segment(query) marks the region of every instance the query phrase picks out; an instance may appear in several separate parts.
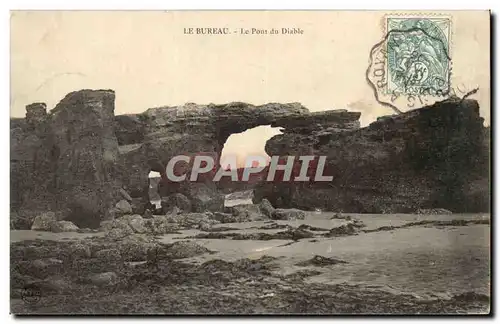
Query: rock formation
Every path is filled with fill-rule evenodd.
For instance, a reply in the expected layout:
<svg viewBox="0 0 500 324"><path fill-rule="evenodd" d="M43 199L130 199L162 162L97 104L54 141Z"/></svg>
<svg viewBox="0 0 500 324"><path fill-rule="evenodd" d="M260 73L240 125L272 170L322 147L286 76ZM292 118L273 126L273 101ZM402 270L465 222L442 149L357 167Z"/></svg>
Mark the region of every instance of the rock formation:
<svg viewBox="0 0 500 324"><path fill-rule="evenodd" d="M83 227L96 227L109 208L119 196L120 180L117 171L119 154L118 145L113 127L114 117L114 92L107 90L94 91L84 90L68 94L48 115L45 110L45 104L34 104L27 106L26 119L11 120L11 208L31 218L41 211L58 211L61 219L72 220L76 224Z"/></svg>
<svg viewBox="0 0 500 324"><path fill-rule="evenodd" d="M284 118L308 114L308 110L299 104L269 104L258 106L241 103L232 103L223 105L202 105L188 104L178 107L166 107L152 108L140 114L116 116L116 133L125 170L129 173L124 176L126 186L133 197L143 196L149 170L159 172L164 178L163 186L160 186L161 196L167 196L171 193L182 193L191 199L198 200L193 203L193 211L202 211L207 207L212 211L221 210L223 202L222 197L218 192L216 184L209 179L195 183L168 183L164 176L167 163L173 156L180 155L194 156L199 154L213 156L217 161L217 166L225 142L231 134L238 133L257 126L273 124Z"/></svg>
<svg viewBox="0 0 500 324"><path fill-rule="evenodd" d="M430 106L410 111L400 115L382 118L364 128L351 127L353 120L345 118L354 114L345 112L330 112L331 120L337 115L337 123L332 124L319 118L317 123L309 122L307 118L295 118L301 127L285 127L284 133L271 138L266 145L266 152L270 155L327 155L327 168L333 177L333 181L326 183L263 183L254 191L254 200L258 201L265 197L276 207L329 210L362 213L379 213L412 212L420 208L445 208L455 212L477 212L489 210L489 132L483 125L483 119L479 115L479 106L475 100L450 99Z"/></svg>
<svg viewBox="0 0 500 324"><path fill-rule="evenodd" d="M182 193L191 200L193 212L223 211L223 197L210 177L203 177L197 182L171 183L165 179L165 168L171 157L182 154L192 156L210 154L218 161L224 144L230 135L261 125L271 124L285 117L308 114L308 110L299 104L269 104L258 106L241 103L233 103L222 105L202 105L188 104L178 107L163 107L149 109L142 114L114 116L114 92L110 90L81 90L69 94L48 114L44 103L36 103L27 106L26 118L11 118L11 211L23 218L33 220L36 215L48 211L58 212L58 219L70 220L80 227L98 227L101 220L112 218L115 204L122 199L123 188L134 199L143 199L144 203L149 201L148 195L149 185L148 175L150 171L159 172L163 179L159 187L160 194L163 198L176 193Z"/></svg>
<svg viewBox="0 0 500 324"><path fill-rule="evenodd" d="M192 212L223 211L223 190L208 175L195 182L169 183L165 176L165 168L169 160L175 155L210 155L218 160L229 135L262 125L284 128L283 133L272 138L265 144L268 155L327 155L327 168L335 178L331 183L262 183L256 186L254 198L257 202L266 197L275 208L323 209L350 212L410 212L422 208L445 208L454 212L485 211L489 210L489 130L484 127L477 102L472 100L449 100L399 115L381 119L364 128L359 127L360 113L341 110L311 113L299 103L283 104L272 103L260 106L241 103L199 105L187 104L183 106L151 108L140 114L114 116L114 92L110 90L81 90L69 94L47 114L44 103L34 103L26 107L26 118L11 118L11 211L21 218L33 220L35 216L50 211L55 212L57 220L70 220L79 227L98 227L101 220L113 218L110 213L127 192L137 211L137 201L149 202L149 171L159 172L162 177L158 188L161 198L180 193L191 201ZM190 164L179 167L189 171Z"/></svg>

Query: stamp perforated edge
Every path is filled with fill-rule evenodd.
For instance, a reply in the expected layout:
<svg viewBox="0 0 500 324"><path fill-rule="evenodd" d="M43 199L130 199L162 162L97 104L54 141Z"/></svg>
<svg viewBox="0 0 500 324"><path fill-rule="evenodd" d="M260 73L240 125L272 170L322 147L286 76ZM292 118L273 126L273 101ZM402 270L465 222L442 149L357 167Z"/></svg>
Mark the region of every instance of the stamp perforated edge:
<svg viewBox="0 0 500 324"><path fill-rule="evenodd" d="M407 19L416 18L443 19L445 18L449 20L448 49L448 57L453 58L454 39L453 26L453 21L452 17L449 13L437 12L391 12L383 15L382 20L382 36L385 37L389 31L388 30L388 19L391 18L409 18ZM453 72L453 61L451 58L448 63L449 65L449 74L448 78L449 82L449 88L452 89L452 84L451 84ZM385 66L385 75L388 75L388 65L386 61Z"/></svg>

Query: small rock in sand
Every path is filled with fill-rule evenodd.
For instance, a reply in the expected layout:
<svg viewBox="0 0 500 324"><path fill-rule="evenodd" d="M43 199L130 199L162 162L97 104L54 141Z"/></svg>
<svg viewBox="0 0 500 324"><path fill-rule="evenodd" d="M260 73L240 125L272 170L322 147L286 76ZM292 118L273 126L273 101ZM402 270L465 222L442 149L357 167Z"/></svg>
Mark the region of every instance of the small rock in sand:
<svg viewBox="0 0 500 324"><path fill-rule="evenodd" d="M53 212L47 212L40 215L36 216L33 223L31 227L31 230L44 231L50 231L52 223L56 222L57 220L56 214Z"/></svg>
<svg viewBox="0 0 500 324"><path fill-rule="evenodd" d="M93 275L89 278L90 282L91 282L95 285L100 286L112 285L116 283L118 278L117 274L114 272L103 272L105 273L101 273Z"/></svg>
<svg viewBox="0 0 500 324"><path fill-rule="evenodd" d="M339 264L344 264L348 262L341 260L332 258L324 257L319 255L315 255L314 257L308 260L302 261L296 264L298 266L323 266Z"/></svg>
<svg viewBox="0 0 500 324"><path fill-rule="evenodd" d="M59 221L51 223L51 231L55 233L68 232L77 232L79 228L73 223L70 221Z"/></svg>
<svg viewBox="0 0 500 324"><path fill-rule="evenodd" d="M301 220L305 218L305 212L301 210L297 209L275 209L272 213L271 218L277 220Z"/></svg>

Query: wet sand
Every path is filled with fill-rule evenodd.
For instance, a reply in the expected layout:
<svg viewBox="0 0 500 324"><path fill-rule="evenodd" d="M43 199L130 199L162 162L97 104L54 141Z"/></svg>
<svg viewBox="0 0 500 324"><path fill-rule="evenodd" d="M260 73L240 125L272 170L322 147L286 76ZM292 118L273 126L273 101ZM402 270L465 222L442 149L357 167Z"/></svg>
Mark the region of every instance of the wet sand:
<svg viewBox="0 0 500 324"><path fill-rule="evenodd" d="M215 252L203 254L179 260L184 264L192 264L194 268L212 260L220 260L231 262L241 259L259 260L263 257L273 257L271 276L282 278L306 271L310 271L311 275L304 276L300 282L300 286L321 287L326 290L346 285L365 291L373 290L398 295L408 295L417 300L449 299L461 294L468 293L490 296L490 224L470 224L466 226L438 226L426 225L372 232L340 237L322 237L306 238L295 241L274 239L266 240L199 239L192 238L203 231L197 230L184 230L177 234L168 234L157 237L158 241L166 244L181 241L190 241ZM371 230L386 226L399 226L413 222L425 220L488 220L489 214L417 215L406 214L396 215L373 215L345 214L362 221L366 225L363 230ZM83 234L77 233L51 233L28 231L11 231L11 242L21 243L28 240L83 241L91 237L100 237L102 233ZM349 221L341 219L330 219L334 213L309 213L305 220L289 221L273 221L274 223L296 227L305 224L326 229L337 227ZM267 222L257 222L222 224L213 227L230 227L235 229L223 233L278 233L280 229L261 229ZM309 260L317 255L347 262L328 266L299 266L300 262Z"/></svg>

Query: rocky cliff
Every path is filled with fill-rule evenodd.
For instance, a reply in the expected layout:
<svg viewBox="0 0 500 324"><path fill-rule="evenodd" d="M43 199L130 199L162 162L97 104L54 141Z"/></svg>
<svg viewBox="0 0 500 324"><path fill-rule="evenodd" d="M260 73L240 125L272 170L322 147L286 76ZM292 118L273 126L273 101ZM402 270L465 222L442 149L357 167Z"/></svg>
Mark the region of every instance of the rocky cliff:
<svg viewBox="0 0 500 324"><path fill-rule="evenodd" d="M262 183L255 191L255 201L266 198L277 207L293 207L307 209L317 208L328 210L362 213L380 213L413 212L419 208L441 207L457 212L489 211L489 131L483 127L483 120L480 116L477 102L472 100L451 99L395 116L384 117L364 128L347 127L339 128L319 119L317 124L303 119L300 128L285 126L284 134L273 137L266 143L266 152L270 155L327 155L327 167L334 180L326 183ZM344 118L348 112L330 112L338 117L338 125L345 121L350 127L354 121Z"/></svg>
<svg viewBox="0 0 500 324"><path fill-rule="evenodd" d="M477 103L472 100L450 100L396 116L384 118L364 128L359 127L360 113L339 110L311 113L299 103L283 104L272 103L260 106L238 103L201 105L187 104L183 106L151 108L140 114L114 116L114 92L110 90L82 90L68 94L49 114L44 103L36 103L26 106L26 118L11 118L11 211L29 219L42 211L56 211L59 218L72 220L79 226L96 227L120 198L124 188L134 201L148 202L148 175L150 171L159 172L163 178L159 187L161 197L180 192L191 200L194 211L223 210L223 192L208 176L197 182L168 183L165 176L165 168L171 157L181 154L192 156L205 153L219 159L224 144L229 136L260 125L283 127L284 134L275 136L266 143L266 150L269 155L327 155L327 170L335 177L331 183L261 183L255 190L255 200L267 198L277 207L317 208L348 212L406 212L421 208L440 207L459 212L489 210L489 131L484 128Z"/></svg>
<svg viewBox="0 0 500 324"><path fill-rule="evenodd" d="M183 106L151 108L141 114L114 116L114 92L110 90L81 90L69 94L48 114L44 103L35 103L26 107L26 118L11 119L11 210L28 218L44 211L57 211L60 219L70 219L80 226L96 227L101 219L108 218L108 211L120 199L119 188L125 189L133 199L138 199L144 203L148 203L148 175L150 171L159 172L164 179L160 185L160 195L165 196L179 192L191 199L194 211L223 210L223 195L208 176L197 182L169 183L165 177L165 169L169 160L176 155L212 155L218 161L224 144L230 135L261 125L277 123L283 118L308 114L308 110L299 104L269 104L258 106L240 103L200 105L188 104Z"/></svg>

